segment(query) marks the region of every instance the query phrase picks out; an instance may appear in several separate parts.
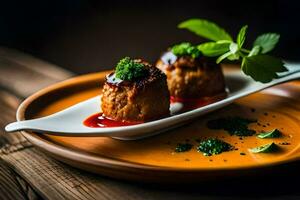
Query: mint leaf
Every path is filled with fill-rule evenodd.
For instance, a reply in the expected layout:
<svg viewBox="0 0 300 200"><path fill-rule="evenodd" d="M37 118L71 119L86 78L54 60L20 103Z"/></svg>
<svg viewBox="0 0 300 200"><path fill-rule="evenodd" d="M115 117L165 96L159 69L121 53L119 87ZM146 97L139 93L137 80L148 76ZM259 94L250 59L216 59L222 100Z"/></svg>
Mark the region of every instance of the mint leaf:
<svg viewBox="0 0 300 200"><path fill-rule="evenodd" d="M190 19L188 20L183 22L178 25L178 28L187 29L192 32L193 32L198 35L203 37L214 41L223 40L228 40L232 41L232 39L230 35L223 29L216 24L207 20L201 19Z"/></svg>
<svg viewBox="0 0 300 200"><path fill-rule="evenodd" d="M241 66L242 70L245 74L250 76L256 81L258 81L264 83L270 82L273 79L278 77L277 73L286 71L288 70L284 67L284 63L280 59L267 55L254 55L256 56L245 57L243 58Z"/></svg>
<svg viewBox="0 0 300 200"><path fill-rule="evenodd" d="M266 33L257 37L257 38L254 42L253 46L260 46L262 49L261 53L266 53L270 51L275 47L279 40L280 36L279 34L273 33Z"/></svg>
<svg viewBox="0 0 300 200"><path fill-rule="evenodd" d="M248 25L246 25L242 27L239 32L236 41L237 39L237 44L240 49L243 45L245 41L247 28L248 28Z"/></svg>
<svg viewBox="0 0 300 200"><path fill-rule="evenodd" d="M208 43L203 43L197 46L197 48L201 51L203 55L210 57L220 56L228 51L229 51L229 43L222 43L210 42L206 42Z"/></svg>
<svg viewBox="0 0 300 200"><path fill-rule="evenodd" d="M274 129L274 130L267 132L260 133L257 137L262 139L267 138L276 138L281 136L282 135L280 131L278 129Z"/></svg>
<svg viewBox="0 0 300 200"><path fill-rule="evenodd" d="M268 144L253 148L249 149L250 152L255 153L270 153L275 151L279 148L278 147L275 143L271 142L273 143Z"/></svg>

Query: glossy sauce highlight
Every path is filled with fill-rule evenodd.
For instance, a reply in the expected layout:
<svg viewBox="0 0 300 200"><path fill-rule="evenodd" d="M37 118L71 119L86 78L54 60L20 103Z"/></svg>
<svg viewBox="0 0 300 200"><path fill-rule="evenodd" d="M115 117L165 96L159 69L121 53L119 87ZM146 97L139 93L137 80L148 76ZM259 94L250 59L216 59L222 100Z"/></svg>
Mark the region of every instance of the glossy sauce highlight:
<svg viewBox="0 0 300 200"><path fill-rule="evenodd" d="M89 117L85 120L84 120L83 124L88 127L95 128L103 128L114 127L127 126L134 125L142 123L143 122L132 122L118 121L107 118L101 113L97 113Z"/></svg>

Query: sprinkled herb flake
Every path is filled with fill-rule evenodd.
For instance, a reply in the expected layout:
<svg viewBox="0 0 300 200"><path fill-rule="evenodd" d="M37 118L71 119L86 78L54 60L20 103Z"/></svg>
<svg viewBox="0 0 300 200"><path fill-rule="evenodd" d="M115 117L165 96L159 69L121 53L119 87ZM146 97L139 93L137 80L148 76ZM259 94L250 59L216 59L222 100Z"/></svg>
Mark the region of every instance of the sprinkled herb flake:
<svg viewBox="0 0 300 200"><path fill-rule="evenodd" d="M255 153L270 153L275 151L278 150L278 146L273 142L268 144L267 144L253 148L249 149L250 152Z"/></svg>
<svg viewBox="0 0 300 200"><path fill-rule="evenodd" d="M257 137L262 139L267 138L277 138L281 136L282 134L278 129L274 129L274 130L267 132L260 133Z"/></svg>
<svg viewBox="0 0 300 200"><path fill-rule="evenodd" d="M292 143L286 142L283 142L279 143L279 145L290 145Z"/></svg>
<svg viewBox="0 0 300 200"><path fill-rule="evenodd" d="M178 143L175 149L175 152L180 153L180 152L184 152L188 151L192 149L193 145L189 143Z"/></svg>
<svg viewBox="0 0 300 200"><path fill-rule="evenodd" d="M233 146L228 143L225 142L221 140L214 138L209 138L211 139L202 140L204 141L200 142L197 148L198 152L202 152L204 154L202 155L208 156L215 155L219 154L223 152L229 151L233 149Z"/></svg>
<svg viewBox="0 0 300 200"><path fill-rule="evenodd" d="M244 136L251 136L255 134L256 132L257 131L248 128L248 126L250 123L254 123L258 121L257 120L247 119L239 117L227 117L223 118L220 118L208 121L207 123L207 127L210 129L222 129L226 131L231 135Z"/></svg>

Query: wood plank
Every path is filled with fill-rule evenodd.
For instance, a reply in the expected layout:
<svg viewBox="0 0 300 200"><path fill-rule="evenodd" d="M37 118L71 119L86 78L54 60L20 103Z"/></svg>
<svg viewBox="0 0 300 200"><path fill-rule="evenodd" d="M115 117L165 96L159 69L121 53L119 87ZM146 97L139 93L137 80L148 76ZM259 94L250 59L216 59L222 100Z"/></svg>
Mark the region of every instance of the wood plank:
<svg viewBox="0 0 300 200"><path fill-rule="evenodd" d="M5 199L12 200L18 199L22 200L23 199L27 199L26 195L20 186L15 176L14 172L7 167L3 160L0 160L0 194L1 199Z"/></svg>
<svg viewBox="0 0 300 200"><path fill-rule="evenodd" d="M26 147L33 146L19 133L9 135L4 132L4 127L8 121L13 121L15 117L15 111L20 101L15 97L7 92L0 90L0 110L1 114L0 123L1 128L0 131L0 155L26 148ZM38 197L28 184L17 174L13 170L9 168L6 162L0 157L0 195L1 199L37 199Z"/></svg>
<svg viewBox="0 0 300 200"><path fill-rule="evenodd" d="M26 143L27 140L19 133L11 134L6 134L4 130L5 125L9 122L15 121L15 112L20 102L20 100L6 91L0 90L0 113L1 111L0 124L1 129L0 132L0 147L3 151L7 149L11 144Z"/></svg>
<svg viewBox="0 0 300 200"><path fill-rule="evenodd" d="M12 153L8 155L4 155L3 159L14 166L17 172L30 182L33 188L35 188L43 198L48 199L142 199L140 198L148 199L147 190L141 190L135 185L119 182L84 172L65 166L65 165L46 156L35 148L31 148Z"/></svg>

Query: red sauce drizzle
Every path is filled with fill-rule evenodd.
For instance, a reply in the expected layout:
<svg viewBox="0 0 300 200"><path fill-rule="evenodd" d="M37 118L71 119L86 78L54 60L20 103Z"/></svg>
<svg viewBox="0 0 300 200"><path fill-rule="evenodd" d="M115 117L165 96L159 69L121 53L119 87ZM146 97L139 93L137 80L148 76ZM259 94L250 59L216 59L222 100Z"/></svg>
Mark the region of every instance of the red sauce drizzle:
<svg viewBox="0 0 300 200"><path fill-rule="evenodd" d="M127 126L139 124L144 122L138 122L118 121L107 118L101 113L97 113L87 118L83 123L85 126L93 128L103 128L114 127ZM185 112L191 110L208 105L209 104L216 102L225 97L224 93L223 95L218 95L214 97L202 98L197 99L187 98L178 98L171 96L170 101L171 103L175 103L178 102L183 104L183 108L181 112Z"/></svg>
<svg viewBox="0 0 300 200"><path fill-rule="evenodd" d="M89 117L85 120L84 120L83 124L88 127L95 128L103 128L114 127L127 126L134 125L142 123L143 122L132 122L118 121L107 118L101 113L97 113Z"/></svg>
<svg viewBox="0 0 300 200"><path fill-rule="evenodd" d="M211 104L220 100L221 98L212 97L206 98L194 98L196 99L190 98L180 98L171 96L170 101L172 103L181 103L183 104L183 108L181 112L185 112L188 111L205 106Z"/></svg>

